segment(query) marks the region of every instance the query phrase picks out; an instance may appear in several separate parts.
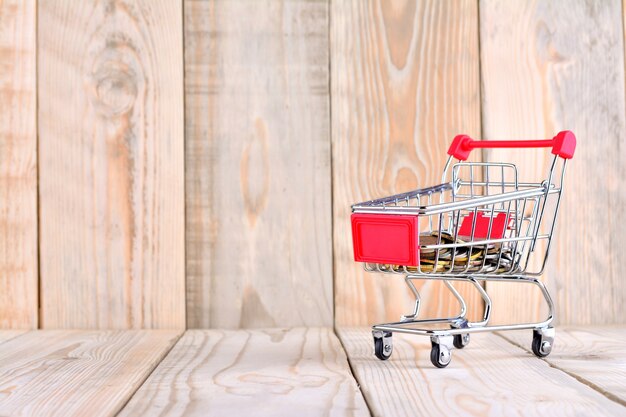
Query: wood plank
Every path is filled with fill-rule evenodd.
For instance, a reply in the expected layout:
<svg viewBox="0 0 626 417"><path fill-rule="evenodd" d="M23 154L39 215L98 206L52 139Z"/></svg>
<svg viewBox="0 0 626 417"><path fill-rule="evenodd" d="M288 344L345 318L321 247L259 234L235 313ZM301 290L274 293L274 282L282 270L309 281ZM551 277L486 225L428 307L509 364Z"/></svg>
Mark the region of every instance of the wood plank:
<svg viewBox="0 0 626 417"><path fill-rule="evenodd" d="M27 332L27 330L0 330L0 343L6 342L7 341Z"/></svg>
<svg viewBox="0 0 626 417"><path fill-rule="evenodd" d="M558 327L553 352L545 360L552 366L573 376L598 390L608 397L626 406L626 342L626 327L587 326L587 327ZM502 332L501 336L521 347L530 351L532 336L526 332Z"/></svg>
<svg viewBox="0 0 626 417"><path fill-rule="evenodd" d="M36 108L36 4L34 0L10 0L0 2L0 237L0 324L0 328L36 328L38 316L37 211L37 131Z"/></svg>
<svg viewBox="0 0 626 417"><path fill-rule="evenodd" d="M412 309L412 299L402 279L366 273L353 261L350 222L350 204L440 183L447 149L454 136L461 133L480 137L480 121L478 27L478 12L476 1L436 1L413 2L346 2L332 1L331 47L333 174L333 232L335 267L335 299L336 323L340 325L360 325L387 320L395 320ZM422 311L424 315L446 315L457 309L456 301L439 282L426 282L419 287L424 300ZM482 310L482 302L474 289L461 283L460 288L470 304L472 317Z"/></svg>
<svg viewBox="0 0 626 417"><path fill-rule="evenodd" d="M39 3L39 73L41 260L41 282L42 328L181 328L185 327L184 284L184 153L182 43L182 4L176 0L99 2L75 2L67 0L53 0Z"/></svg>
<svg viewBox="0 0 626 417"><path fill-rule="evenodd" d="M626 148L622 145L626 133L624 83L624 38L620 0L588 3L584 1L556 2L547 1L517 2L485 0L480 2L483 130L485 139L547 138L566 128L575 132L579 140L576 154L568 167L556 236L544 278L557 304L557 319L560 323L583 324L624 323L623 305L626 301L626 282L621 278L620 260L626 246L621 238L626 232L626 211L609 209L626 205L626 191L621 180L626 174ZM537 319L545 313L539 292L524 288L514 289L499 283L489 283L487 287L494 300L494 321L504 322ZM521 177L537 176L547 171L544 167L550 158L549 152L529 153L517 157L508 152L495 152L488 156L496 160L513 160L519 163Z"/></svg>
<svg viewBox="0 0 626 417"><path fill-rule="evenodd" d="M360 386L374 415L414 416L418 415L441 416L480 416L503 415L534 416L571 416L575 415L606 416L624 415L626 408L607 398L593 389L494 334L474 334L469 346L462 351L454 350L451 364L445 369L435 368L430 362L430 340L424 337L394 334L394 349L392 357L383 363L372 355L372 340L370 328L341 328L339 333Z"/></svg>
<svg viewBox="0 0 626 417"><path fill-rule="evenodd" d="M344 351L332 330L327 328L222 331L214 330L188 330L182 338L124 408L119 416L214 416L237 415L274 416L368 416L369 412L357 385L351 375Z"/></svg>
<svg viewBox="0 0 626 417"><path fill-rule="evenodd" d="M179 332L162 330L120 331L90 331L46 330L30 332L0 345L0 414L15 416L79 416L83 415L98 416L114 416L165 355L177 339Z"/></svg>
<svg viewBox="0 0 626 417"><path fill-rule="evenodd" d="M231 2L209 1L185 1L186 176L187 306L188 325L192 328L234 328L332 325L332 281L328 47L328 5L326 0L299 2L276 0Z"/></svg>

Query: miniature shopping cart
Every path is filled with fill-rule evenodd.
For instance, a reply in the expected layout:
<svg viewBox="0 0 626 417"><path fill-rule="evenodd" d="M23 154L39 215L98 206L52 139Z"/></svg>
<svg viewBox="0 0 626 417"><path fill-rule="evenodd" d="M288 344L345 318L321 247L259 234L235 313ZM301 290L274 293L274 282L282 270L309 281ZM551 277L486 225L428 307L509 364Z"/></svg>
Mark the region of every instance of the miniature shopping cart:
<svg viewBox="0 0 626 417"><path fill-rule="evenodd" d="M537 277L543 273L550 248L560 203L567 160L573 158L576 142L573 132L563 131L550 140L508 141L476 141L465 135L455 137L448 151L449 156L439 185L353 205L351 218L355 261L364 263L365 271L402 275L415 298L413 311L396 322L373 325L374 354L383 361L392 355L392 332L398 332L430 336L432 348L430 358L434 366L442 368L450 364L452 347L463 348L469 343L470 334L476 332L524 329L533 329L532 350L537 357L544 357L550 353L554 342L555 330L550 324L555 316L553 302L545 286ZM538 286L548 306L548 317L541 322L504 325L489 325L492 302L480 281L490 281L532 284ZM552 148L553 157L546 177L532 182L519 181L517 167L511 163L467 162L471 150L482 148L543 148ZM420 297L414 282L420 280L441 280L460 304L460 313L455 317L419 319ZM470 282L484 300L485 306L482 321L472 322L466 318L467 307L464 299L453 285L454 281Z"/></svg>

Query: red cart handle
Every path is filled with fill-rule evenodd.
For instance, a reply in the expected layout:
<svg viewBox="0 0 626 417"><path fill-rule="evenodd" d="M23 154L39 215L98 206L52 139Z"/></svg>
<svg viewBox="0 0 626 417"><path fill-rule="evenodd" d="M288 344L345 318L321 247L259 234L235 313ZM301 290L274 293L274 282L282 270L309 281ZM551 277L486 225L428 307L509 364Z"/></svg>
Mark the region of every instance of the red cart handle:
<svg viewBox="0 0 626 417"><path fill-rule="evenodd" d="M464 161L469 157L471 150L479 148L531 148L552 147L552 154L557 155L565 159L572 159L576 146L576 136L570 131L561 131L553 139L541 140L520 140L498 141L480 141L474 140L466 135L457 135L454 139L447 153L451 156Z"/></svg>

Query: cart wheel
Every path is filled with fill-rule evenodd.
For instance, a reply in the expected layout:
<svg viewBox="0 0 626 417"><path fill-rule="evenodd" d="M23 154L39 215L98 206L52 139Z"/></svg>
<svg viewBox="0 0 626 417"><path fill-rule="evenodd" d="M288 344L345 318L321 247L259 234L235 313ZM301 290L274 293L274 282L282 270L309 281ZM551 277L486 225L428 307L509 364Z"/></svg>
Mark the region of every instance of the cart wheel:
<svg viewBox="0 0 626 417"><path fill-rule="evenodd" d="M464 334L454 335L453 343L456 348L461 349L468 345L470 341L470 336L469 332Z"/></svg>
<svg viewBox="0 0 626 417"><path fill-rule="evenodd" d="M381 360L387 360L391 355L393 351L392 336L392 332L373 331L374 343L374 353L377 358Z"/></svg>
<svg viewBox="0 0 626 417"><path fill-rule="evenodd" d="M549 327L545 329L533 329L532 352L538 357L544 357L548 356L551 352L554 342L554 327Z"/></svg>
<svg viewBox="0 0 626 417"><path fill-rule="evenodd" d="M430 356L431 361L433 365L439 368L445 368L451 361L451 352L449 348L443 345L437 343L433 343Z"/></svg>
<svg viewBox="0 0 626 417"><path fill-rule="evenodd" d="M467 333L462 334L454 335L453 344L457 349L461 349L468 345L470 341L470 335L471 334ZM465 328L469 328L467 320L463 320L462 322L454 324L450 326L452 329Z"/></svg>

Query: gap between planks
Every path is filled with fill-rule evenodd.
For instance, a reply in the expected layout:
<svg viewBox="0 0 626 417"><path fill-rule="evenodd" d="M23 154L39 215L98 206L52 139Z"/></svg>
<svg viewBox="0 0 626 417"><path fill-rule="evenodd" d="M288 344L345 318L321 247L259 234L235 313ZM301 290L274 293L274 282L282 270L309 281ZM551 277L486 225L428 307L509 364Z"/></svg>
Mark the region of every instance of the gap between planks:
<svg viewBox="0 0 626 417"><path fill-rule="evenodd" d="M170 345L163 354L159 361L155 363L151 370L148 372L146 374L142 381L138 384L135 389L126 399L120 406L118 410L113 414L116 416L120 415L120 414L131 400L137 392L142 387L155 371L163 361L167 358L170 353L175 347L187 331L185 330L178 334Z"/></svg>
<svg viewBox="0 0 626 417"><path fill-rule="evenodd" d="M364 401L370 415L370 416L374 416L370 403L367 397L363 392L358 378L356 372L349 355L348 350L345 345L343 339L341 338L337 327L335 326L333 329L333 333L339 342L344 353L346 357L350 373L362 395Z"/></svg>

